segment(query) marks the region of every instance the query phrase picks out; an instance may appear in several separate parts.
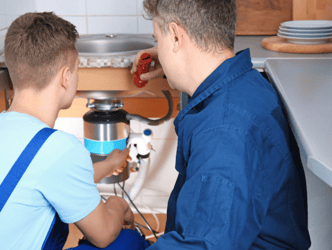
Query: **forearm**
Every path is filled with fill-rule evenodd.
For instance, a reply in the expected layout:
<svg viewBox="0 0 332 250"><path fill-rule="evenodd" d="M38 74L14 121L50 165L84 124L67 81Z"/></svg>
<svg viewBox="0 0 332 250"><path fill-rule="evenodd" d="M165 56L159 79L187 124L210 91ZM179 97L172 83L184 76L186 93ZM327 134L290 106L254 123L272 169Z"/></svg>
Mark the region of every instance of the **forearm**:
<svg viewBox="0 0 332 250"><path fill-rule="evenodd" d="M106 203L101 200L97 208L86 217L80 221L76 222L75 224L92 244L100 248L105 248L110 244L117 238L123 227L124 223L126 219L127 212L129 207L126 201L119 197L115 196L110 196Z"/></svg>
<svg viewBox="0 0 332 250"><path fill-rule="evenodd" d="M123 200L117 199L119 198L110 197L105 204L108 211L108 223L107 228L110 233L110 243L114 241L116 239L120 232L123 227L125 219L125 215L128 209L130 209L127 203Z"/></svg>

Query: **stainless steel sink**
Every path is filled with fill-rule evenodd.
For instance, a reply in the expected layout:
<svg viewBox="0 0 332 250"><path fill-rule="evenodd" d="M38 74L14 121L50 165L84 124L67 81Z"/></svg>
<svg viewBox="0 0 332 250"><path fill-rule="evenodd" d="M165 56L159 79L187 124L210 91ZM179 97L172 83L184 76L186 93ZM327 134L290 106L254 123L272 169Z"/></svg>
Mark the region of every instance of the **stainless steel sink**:
<svg viewBox="0 0 332 250"><path fill-rule="evenodd" d="M151 35L141 34L95 34L93 35L81 35L77 42L77 47L79 54L84 55L96 55L111 56L131 54L136 54L138 51L151 48L157 45Z"/></svg>
<svg viewBox="0 0 332 250"><path fill-rule="evenodd" d="M137 53L141 50L148 49L157 46L157 44L151 34L93 34L89 35L81 35L77 42L77 48L80 58L80 63L81 67L102 67L101 64L107 67L122 68L126 68L132 65L132 63ZM155 97L155 94L147 91L138 90L136 91L77 91L76 96L82 98L99 100L118 99L129 97Z"/></svg>

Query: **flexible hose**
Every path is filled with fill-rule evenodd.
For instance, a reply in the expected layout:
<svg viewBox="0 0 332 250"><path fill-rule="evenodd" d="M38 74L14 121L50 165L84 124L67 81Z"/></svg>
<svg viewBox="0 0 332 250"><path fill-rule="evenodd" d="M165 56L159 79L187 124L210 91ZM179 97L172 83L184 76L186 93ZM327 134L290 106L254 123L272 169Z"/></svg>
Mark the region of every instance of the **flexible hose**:
<svg viewBox="0 0 332 250"><path fill-rule="evenodd" d="M140 115L134 114L127 114L126 116L127 120L136 120L143 123L153 126L156 126L161 124L168 120L172 117L173 113L173 102L172 97L169 91L165 90L162 90L162 91L166 98L168 102L169 109L168 112L165 117L162 118L157 120L152 120L148 118L144 117Z"/></svg>
<svg viewBox="0 0 332 250"><path fill-rule="evenodd" d="M131 200L134 200L137 196L141 190L148 173L149 168L150 164L150 157L139 160L141 161L140 162L140 168L138 174L137 179L132 187L128 193L129 196ZM128 203L129 202L128 197L125 197L125 199Z"/></svg>

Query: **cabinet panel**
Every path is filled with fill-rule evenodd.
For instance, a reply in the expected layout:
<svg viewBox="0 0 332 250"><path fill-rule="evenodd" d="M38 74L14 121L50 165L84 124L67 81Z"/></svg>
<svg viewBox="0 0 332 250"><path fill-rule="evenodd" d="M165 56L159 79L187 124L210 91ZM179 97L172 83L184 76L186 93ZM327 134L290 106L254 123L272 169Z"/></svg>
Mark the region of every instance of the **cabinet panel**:
<svg viewBox="0 0 332 250"><path fill-rule="evenodd" d="M84 91L93 90L141 90L135 86L133 82L133 76L130 72L130 68L79 68L78 72L79 76L78 90L86 90ZM149 81L147 85L143 89L149 91L171 90L166 80L167 79L161 79L156 79Z"/></svg>
<svg viewBox="0 0 332 250"><path fill-rule="evenodd" d="M238 15L237 28L237 35L276 35L281 22L288 21L292 20L292 0L237 0L237 11Z"/></svg>
<svg viewBox="0 0 332 250"><path fill-rule="evenodd" d="M168 110L168 104L166 98L123 98L123 102L124 106L123 109L132 114L138 114L147 117L156 118L163 117L167 114ZM75 98L70 108L66 110L61 110L59 113L59 117L81 117L91 109L86 108L87 99ZM177 97L173 98L174 107L173 110L173 118L175 118L178 113L177 107L179 103L180 99Z"/></svg>
<svg viewBox="0 0 332 250"><path fill-rule="evenodd" d="M332 20L332 0L293 0L293 19L296 20Z"/></svg>
<svg viewBox="0 0 332 250"><path fill-rule="evenodd" d="M6 94L5 89L4 89L0 91L0 113L6 110L6 98L5 100Z"/></svg>
<svg viewBox="0 0 332 250"><path fill-rule="evenodd" d="M6 94L6 90L9 90L10 86L10 80L9 75L7 70L0 70L0 112L2 112L6 110L7 108Z"/></svg>
<svg viewBox="0 0 332 250"><path fill-rule="evenodd" d="M171 89L166 79L156 79L149 81L147 85L143 88L136 87L133 82L133 76L130 72L130 68L79 68L78 72L79 76L78 91L99 91L103 90L116 91L137 91L142 90L156 93L158 92L157 98L123 98L124 105L123 109L130 113L137 114L147 117L162 117L166 115L168 110L168 106L166 98L160 97L161 90L170 90L172 94L174 105L174 112L173 117L175 117L178 112L176 108L179 102L179 94L174 95L174 90ZM75 98L71 108L67 110L61 110L58 117L82 117L90 109L86 108L87 99Z"/></svg>

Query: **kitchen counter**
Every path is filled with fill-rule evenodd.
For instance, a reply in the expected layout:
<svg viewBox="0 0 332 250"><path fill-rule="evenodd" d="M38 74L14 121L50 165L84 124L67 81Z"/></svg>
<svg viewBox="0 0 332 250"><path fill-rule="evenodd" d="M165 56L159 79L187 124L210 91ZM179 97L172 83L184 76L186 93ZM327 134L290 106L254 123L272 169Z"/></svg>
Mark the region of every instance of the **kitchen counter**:
<svg viewBox="0 0 332 250"><path fill-rule="evenodd" d="M251 53L252 58L252 62L254 66L254 68L259 69L264 69L266 60L271 59L292 59L297 58L301 59L322 58L332 58L332 53L322 54L301 54L289 53L277 52L264 49L261 44L262 40L267 36L237 36L235 42L235 51L237 52L244 49L249 48Z"/></svg>
<svg viewBox="0 0 332 250"><path fill-rule="evenodd" d="M312 59L269 59L265 61L265 70L272 82L276 87L285 106L291 127L299 146L303 163L315 174L332 188L332 100L331 96L332 92L332 57L328 58Z"/></svg>
<svg viewBox="0 0 332 250"><path fill-rule="evenodd" d="M328 54L299 54L275 52L264 49L261 45L261 41L266 36L237 36L235 43L235 52L248 48L250 48L254 67L260 71L265 71L276 88L285 106L290 123L300 148L302 158L307 167L328 185L332 187L332 116L332 53ZM4 65L4 57L0 55L0 67ZM101 61L97 67L110 67ZM4 39L0 36L0 50ZM132 56L127 59L132 62L136 56Z"/></svg>

